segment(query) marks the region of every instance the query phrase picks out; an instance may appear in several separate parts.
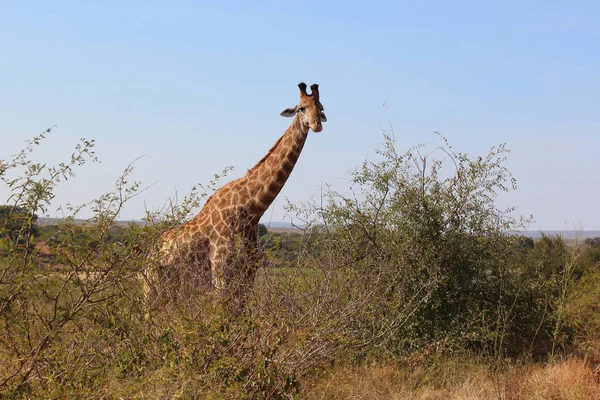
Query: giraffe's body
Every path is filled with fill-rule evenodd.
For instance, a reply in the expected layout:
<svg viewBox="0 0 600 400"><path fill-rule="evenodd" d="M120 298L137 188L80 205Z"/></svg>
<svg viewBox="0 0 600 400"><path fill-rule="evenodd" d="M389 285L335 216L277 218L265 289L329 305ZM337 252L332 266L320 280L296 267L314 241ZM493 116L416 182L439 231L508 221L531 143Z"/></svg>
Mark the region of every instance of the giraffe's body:
<svg viewBox="0 0 600 400"><path fill-rule="evenodd" d="M308 134L309 128L317 132L322 129L321 121L326 121L322 106L319 101L318 85L311 85L312 95L306 95L306 85L300 83L301 101L295 108L285 110L281 115L288 116L297 115L287 130L261 160L241 178L231 182L218 189L208 200L202 210L191 220L180 227L169 231L163 235L158 268L148 271L146 275L146 292L157 288L167 275L177 274L178 266L186 265L195 276L194 281L205 289L215 288L219 291L240 299L252 284L261 256L257 235L257 226L261 217L276 197L289 177L302 150Z"/></svg>

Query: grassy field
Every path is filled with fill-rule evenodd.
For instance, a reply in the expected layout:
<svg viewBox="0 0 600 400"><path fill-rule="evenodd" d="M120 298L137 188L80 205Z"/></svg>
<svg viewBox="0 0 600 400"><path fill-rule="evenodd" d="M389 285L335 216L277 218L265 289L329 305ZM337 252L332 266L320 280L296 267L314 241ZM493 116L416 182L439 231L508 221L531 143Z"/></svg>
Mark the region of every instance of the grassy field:
<svg viewBox="0 0 600 400"><path fill-rule="evenodd" d="M337 264L347 252L345 248L332 248L329 234L319 240L288 232L269 232L263 241L270 261L259 271L248 306L240 320L231 320L222 309L214 293L158 308L145 309L139 280L130 265L145 264L144 256L126 252L115 258L114 250L128 230L106 227L107 239L99 242L92 233L82 235L79 223L74 229L79 243L70 248L53 239L62 228L47 226L30 253L29 278L24 276L30 294L13 305L29 309L30 317L26 324L19 322L22 314L2 311L6 329L4 345L36 355L19 367L18 354L5 347L0 363L0 371L7 397L72 397L169 398L233 398L380 399L600 399L600 352L589 334L586 348L564 337L566 344L553 358L506 357L461 350L460 346L427 342L399 352L401 329L384 341L375 341L364 336L387 331L373 317L392 323L396 317L411 320L418 308L403 308L407 300L377 298L385 286L377 286L381 275ZM576 250L559 238L535 241L529 251L533 265L560 250L567 256ZM35 366L20 384L9 377L28 365ZM4 253L3 263L18 261L19 253ZM589 247L580 257L597 258L596 247ZM377 307L396 313L392 318ZM302 246L316 246L311 252ZM101 251L89 245L101 245Z"/></svg>

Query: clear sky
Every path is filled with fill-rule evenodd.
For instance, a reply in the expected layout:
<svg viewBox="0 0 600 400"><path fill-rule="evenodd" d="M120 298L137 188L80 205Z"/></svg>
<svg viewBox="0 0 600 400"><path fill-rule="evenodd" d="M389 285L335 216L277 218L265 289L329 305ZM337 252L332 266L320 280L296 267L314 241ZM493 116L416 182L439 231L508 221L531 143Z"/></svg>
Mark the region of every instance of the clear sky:
<svg viewBox="0 0 600 400"><path fill-rule="evenodd" d="M234 166L229 178L239 177L259 160L291 122L278 113L298 102L297 82L319 83L328 121L320 134L311 133L294 172L264 220L283 221L285 198L293 202L305 200L327 182L340 189L347 185L348 171L371 156L380 142L384 101L394 126L400 151L435 138L432 132L438 130L460 151L482 155L493 145L505 142L512 151L508 165L518 182L518 191L500 198L501 205L516 205L520 214L535 216L531 229L563 229L584 224L584 229L600 229L600 1L407 2L403 1L288 2L282 1L97 2L95 1L0 1L0 159L6 159L22 146L24 139L52 125L58 126L37 156L55 163L66 158L80 137L95 138L101 165L87 165L58 192L56 203L83 203L110 189L124 167L138 156L147 155L137 163L134 178L147 183L158 182L123 211L123 219L139 219L145 206L157 209L176 191L185 195L194 183L205 183L225 166ZM5 188L0 186L0 201L8 196Z"/></svg>

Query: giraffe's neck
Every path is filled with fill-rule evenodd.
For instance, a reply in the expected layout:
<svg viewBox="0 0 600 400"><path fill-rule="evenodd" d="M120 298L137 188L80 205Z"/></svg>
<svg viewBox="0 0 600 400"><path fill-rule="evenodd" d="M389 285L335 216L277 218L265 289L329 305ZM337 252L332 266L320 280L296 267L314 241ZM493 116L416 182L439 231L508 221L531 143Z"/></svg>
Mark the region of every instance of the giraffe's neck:
<svg viewBox="0 0 600 400"><path fill-rule="evenodd" d="M308 127L303 126L297 116L288 129L278 140L268 153L247 173L248 185L251 193L253 197L251 209L257 221L268 208L283 187L291 173L296 163L305 143L308 133Z"/></svg>

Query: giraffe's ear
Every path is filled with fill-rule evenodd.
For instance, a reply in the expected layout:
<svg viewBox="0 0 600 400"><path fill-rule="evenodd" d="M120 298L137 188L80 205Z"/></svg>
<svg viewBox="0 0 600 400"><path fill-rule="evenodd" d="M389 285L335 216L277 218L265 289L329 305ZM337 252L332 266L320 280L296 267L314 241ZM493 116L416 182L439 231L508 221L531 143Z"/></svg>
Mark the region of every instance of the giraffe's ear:
<svg viewBox="0 0 600 400"><path fill-rule="evenodd" d="M327 122L327 118L323 111L321 111L320 114L320 118L321 122Z"/></svg>
<svg viewBox="0 0 600 400"><path fill-rule="evenodd" d="M280 115L284 117L293 117L296 113L296 109L295 107L293 108L288 108L281 112Z"/></svg>

